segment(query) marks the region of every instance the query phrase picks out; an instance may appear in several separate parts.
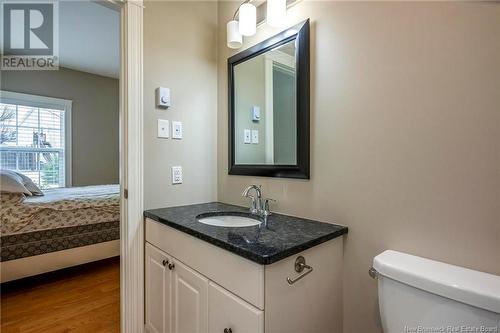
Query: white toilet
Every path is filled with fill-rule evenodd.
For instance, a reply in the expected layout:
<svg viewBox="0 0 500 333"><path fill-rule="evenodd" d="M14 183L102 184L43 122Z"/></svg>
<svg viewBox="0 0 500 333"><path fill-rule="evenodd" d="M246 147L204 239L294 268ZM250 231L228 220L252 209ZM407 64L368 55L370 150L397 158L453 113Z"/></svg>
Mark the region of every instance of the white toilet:
<svg viewBox="0 0 500 333"><path fill-rule="evenodd" d="M385 333L414 332L495 332L500 333L500 276L485 273L443 263L399 252L388 250L375 257L373 261L373 267L370 271L370 275L378 279L378 293L380 314L383 328Z"/></svg>

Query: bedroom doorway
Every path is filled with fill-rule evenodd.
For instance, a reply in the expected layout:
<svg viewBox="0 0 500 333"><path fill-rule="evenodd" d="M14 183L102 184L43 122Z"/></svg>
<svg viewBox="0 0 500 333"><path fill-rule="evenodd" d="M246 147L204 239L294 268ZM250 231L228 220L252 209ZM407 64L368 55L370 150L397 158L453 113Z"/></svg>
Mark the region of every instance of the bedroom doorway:
<svg viewBox="0 0 500 333"><path fill-rule="evenodd" d="M142 7L113 1L58 1L60 69L53 71L2 71L0 88L2 199L12 205L11 211L18 213L23 204L30 206L23 223L16 223L15 219L4 221L2 216L2 296L2 332L77 330L116 332L120 331L120 300L125 293L120 286L128 258L127 252L120 261L121 248L130 249L126 242L120 246L120 236L127 233L127 217L141 207L141 188L131 184L135 194L126 201L123 195L131 173L136 178L139 171L137 165L128 165L128 158L143 149L126 143L140 130L141 121L130 125L129 120L141 116L142 107L131 109L129 103L142 95L141 86L133 86L123 78L133 79L142 68L142 57L125 56L134 45L129 40L129 19L142 13ZM71 302L85 307L85 300L93 300L94 311L73 313L73 318L65 322L63 313L56 312L68 307ZM32 300L41 290L52 290L42 312ZM16 180L24 188L15 199L12 194L16 189L8 188L10 195L4 195L5 184L16 184ZM81 286L79 295L72 294L76 285ZM101 316L96 317L95 311L101 311ZM76 327L76 321L86 326ZM134 85L141 81L138 77Z"/></svg>

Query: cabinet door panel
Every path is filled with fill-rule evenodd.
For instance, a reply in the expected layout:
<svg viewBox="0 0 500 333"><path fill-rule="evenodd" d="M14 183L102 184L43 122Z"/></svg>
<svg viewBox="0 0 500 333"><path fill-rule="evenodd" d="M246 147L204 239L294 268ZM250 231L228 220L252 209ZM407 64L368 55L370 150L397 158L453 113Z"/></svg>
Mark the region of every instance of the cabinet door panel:
<svg viewBox="0 0 500 333"><path fill-rule="evenodd" d="M150 219L146 218L146 237L147 241L159 248L173 257L186 264L191 268L238 296L262 310L264 309L264 266L258 264L228 251L194 237L183 232L166 226Z"/></svg>
<svg viewBox="0 0 500 333"><path fill-rule="evenodd" d="M146 328L149 333L167 333L171 331L170 327L171 307L171 272L162 262L169 259L166 254L154 247L146 243L145 256L146 265L145 276L145 289L146 293L145 298L146 302Z"/></svg>
<svg viewBox="0 0 500 333"><path fill-rule="evenodd" d="M229 330L233 333L262 333L264 330L264 312L260 310L212 282L209 282L209 333L224 333L225 329Z"/></svg>
<svg viewBox="0 0 500 333"><path fill-rule="evenodd" d="M198 273L177 261L173 270L173 302L174 306L173 321L173 333L204 333L207 331L208 303L208 280Z"/></svg>

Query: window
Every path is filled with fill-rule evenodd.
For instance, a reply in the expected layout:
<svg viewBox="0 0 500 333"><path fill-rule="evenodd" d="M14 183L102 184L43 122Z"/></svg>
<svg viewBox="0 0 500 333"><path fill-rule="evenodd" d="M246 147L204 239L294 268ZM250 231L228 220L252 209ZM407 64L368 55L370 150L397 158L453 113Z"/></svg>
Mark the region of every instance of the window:
<svg viewBox="0 0 500 333"><path fill-rule="evenodd" d="M68 100L16 93L4 91L0 91L0 168L18 171L29 177L39 186L43 189L71 186L71 108L72 102Z"/></svg>

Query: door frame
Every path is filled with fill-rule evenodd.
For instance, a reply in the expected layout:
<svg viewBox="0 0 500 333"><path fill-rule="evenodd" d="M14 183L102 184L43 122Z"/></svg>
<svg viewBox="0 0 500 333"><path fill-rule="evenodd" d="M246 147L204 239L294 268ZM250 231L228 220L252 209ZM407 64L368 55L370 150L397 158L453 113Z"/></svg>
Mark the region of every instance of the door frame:
<svg viewBox="0 0 500 333"><path fill-rule="evenodd" d="M265 150L266 164L275 164L274 157L274 109L273 102L274 104L273 93L273 66L274 62L278 62L294 69L295 69L295 58L278 50L274 50L273 52L266 53L264 58L265 68L265 120Z"/></svg>
<svg viewBox="0 0 500 333"><path fill-rule="evenodd" d="M120 107L120 191L121 195L120 204L120 323L121 333L144 333L144 230L143 207L143 8L143 0L101 0L99 2L120 12Z"/></svg>

